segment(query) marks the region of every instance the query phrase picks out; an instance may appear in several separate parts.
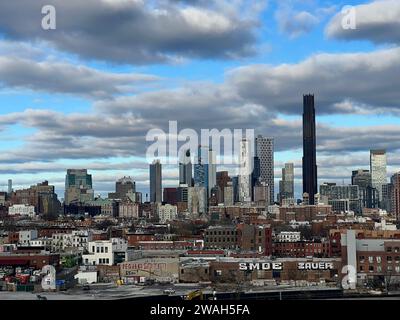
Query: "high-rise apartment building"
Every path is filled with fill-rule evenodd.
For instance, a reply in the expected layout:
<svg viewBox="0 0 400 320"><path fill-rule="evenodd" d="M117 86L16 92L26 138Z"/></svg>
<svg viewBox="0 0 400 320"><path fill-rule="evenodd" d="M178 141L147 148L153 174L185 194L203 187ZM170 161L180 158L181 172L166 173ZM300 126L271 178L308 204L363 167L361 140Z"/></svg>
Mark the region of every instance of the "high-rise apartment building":
<svg viewBox="0 0 400 320"><path fill-rule="evenodd" d="M179 165L179 183L188 185L189 187L192 186L192 166L190 149L188 149L181 157Z"/></svg>
<svg viewBox="0 0 400 320"><path fill-rule="evenodd" d="M239 186L239 202L250 202L252 198L251 175L253 170L252 165L252 159L251 154L250 143L248 139L242 139L240 143L239 156L239 182L238 180Z"/></svg>
<svg viewBox="0 0 400 320"><path fill-rule="evenodd" d="M233 198L234 203L240 202L239 201L239 177L237 176L233 176L232 179Z"/></svg>
<svg viewBox="0 0 400 320"><path fill-rule="evenodd" d="M163 191L163 202L167 204L174 205L176 205L178 200L177 193L178 195L178 188L174 188L170 187L168 188L164 188Z"/></svg>
<svg viewBox="0 0 400 320"><path fill-rule="evenodd" d="M84 203L88 201L92 201L94 198L94 192L92 182L92 175L88 174L87 169L68 169L65 182L65 200L64 198L65 205L69 205L72 203Z"/></svg>
<svg viewBox="0 0 400 320"><path fill-rule="evenodd" d="M259 160L259 168L260 172L259 179L261 181L266 182L269 187L270 193L270 200L272 205L275 199L274 196L274 142L273 138L268 138L258 135L255 139L255 155Z"/></svg>
<svg viewBox="0 0 400 320"><path fill-rule="evenodd" d="M391 204L392 212L396 217L398 221L400 218L400 172L394 174L391 178L392 192L392 202Z"/></svg>
<svg viewBox="0 0 400 320"><path fill-rule="evenodd" d="M188 185L184 184L180 184L178 188L177 189L177 202L183 202L187 203L188 201Z"/></svg>
<svg viewBox="0 0 400 320"><path fill-rule="evenodd" d="M393 185L392 183L382 184L382 198L380 204L380 208L387 211L387 212L391 213L393 208L392 209L393 195Z"/></svg>
<svg viewBox="0 0 400 320"><path fill-rule="evenodd" d="M352 171L351 182L352 185L357 185L359 188L360 208L378 208L378 199L377 190L372 187L371 180L371 174L369 170L360 169Z"/></svg>
<svg viewBox="0 0 400 320"><path fill-rule="evenodd" d="M261 181L256 184L253 188L253 194L254 202L259 205L266 206L270 205L270 192L268 184L264 181Z"/></svg>
<svg viewBox="0 0 400 320"><path fill-rule="evenodd" d="M316 127L315 118L314 95L304 95L303 98L303 157L302 161L303 193L308 193L309 204L313 205L315 203L314 199L315 195L318 191L317 178L316 149Z"/></svg>
<svg viewBox="0 0 400 320"><path fill-rule="evenodd" d="M346 200L348 204L348 209L354 212L359 213L361 212L359 207L360 203L359 198L359 189L357 185L337 185L334 183L325 183L320 185L320 198L327 197L329 202L324 204L332 204L333 202L338 203L338 201Z"/></svg>
<svg viewBox="0 0 400 320"><path fill-rule="evenodd" d="M234 203L234 194L233 185L232 181L229 181L225 187L224 190L224 205L227 206L232 206Z"/></svg>
<svg viewBox="0 0 400 320"><path fill-rule="evenodd" d="M230 179L229 175L228 171L218 171L216 175L216 182L218 187L220 188L221 194L222 199L224 199L225 189L230 181L231 181L231 177Z"/></svg>
<svg viewBox="0 0 400 320"><path fill-rule="evenodd" d="M292 163L285 163L284 169L283 167L282 170L282 178L279 183L279 199L278 199L280 203L285 199L294 199L294 164Z"/></svg>
<svg viewBox="0 0 400 320"><path fill-rule="evenodd" d="M10 196L13 190L12 189L12 179L9 179L8 182L8 193Z"/></svg>
<svg viewBox="0 0 400 320"><path fill-rule="evenodd" d="M386 150L370 150L370 165L371 179L371 183L372 187L376 189L378 193L379 202L382 200L382 186L387 183L387 171L386 167L387 163Z"/></svg>
<svg viewBox="0 0 400 320"><path fill-rule="evenodd" d="M253 157L253 169L251 177L251 187L254 192L254 187L258 184L260 183L260 160L257 156ZM252 200L254 201L254 193L253 191Z"/></svg>
<svg viewBox="0 0 400 320"><path fill-rule="evenodd" d="M210 196L211 192L212 189L217 185L216 176L216 153L210 148L208 151L208 196Z"/></svg>
<svg viewBox="0 0 400 320"><path fill-rule="evenodd" d="M201 146L201 144L198 148L197 160L194 166L194 185L197 186L206 188L207 197L211 196L211 190L217 185L216 176L216 154L212 149L207 146Z"/></svg>
<svg viewBox="0 0 400 320"><path fill-rule="evenodd" d="M162 166L160 160L154 160L152 164L150 164L150 202L155 203L161 203L162 201Z"/></svg>
<svg viewBox="0 0 400 320"><path fill-rule="evenodd" d="M110 193L108 194L108 198L113 199L119 199L123 201L125 201L129 199L131 200L135 198L136 188L136 184L134 180L130 177L128 177L124 176L124 177L117 180L116 183L115 191L114 193Z"/></svg>
<svg viewBox="0 0 400 320"><path fill-rule="evenodd" d="M209 149L210 148L199 145L198 149L197 160L195 164L194 165L194 186L203 187L205 187L208 192L209 181L208 183L209 175L208 170L209 172L208 156Z"/></svg>
<svg viewBox="0 0 400 320"><path fill-rule="evenodd" d="M366 189L367 187L371 185L371 175L369 171L370 170L359 169L357 170L352 171L351 182L352 185L358 185L360 190L362 189Z"/></svg>
<svg viewBox="0 0 400 320"><path fill-rule="evenodd" d="M188 211L191 215L193 219L194 218L198 217L202 214L206 214L207 212L207 207L206 188L204 187L194 186L196 187L189 187L188 190Z"/></svg>

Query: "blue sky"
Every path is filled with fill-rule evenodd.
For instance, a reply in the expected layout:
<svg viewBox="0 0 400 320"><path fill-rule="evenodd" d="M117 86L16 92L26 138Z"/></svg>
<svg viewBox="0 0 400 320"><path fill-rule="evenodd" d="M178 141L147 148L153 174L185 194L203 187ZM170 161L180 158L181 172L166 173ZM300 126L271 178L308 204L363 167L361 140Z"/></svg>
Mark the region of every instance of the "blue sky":
<svg viewBox="0 0 400 320"><path fill-rule="evenodd" d="M58 0L48 1L57 9L57 29L44 31L32 13L41 8L24 0L18 4L0 3L0 119L1 155L0 188L5 189L9 178L13 179L15 188L26 187L46 179L53 183L62 198L65 170L71 167L87 167L93 175L96 193L106 194L114 189L114 181L123 175L133 175L140 191L148 192L148 173L143 157L146 146L144 135L148 129L156 127L165 128L170 120L178 120L184 129L249 127L276 139L276 186L280 178L280 169L284 162L293 161L296 165L296 190L299 197L301 180L301 116L302 90L316 93L320 168L320 181L349 181L351 170L360 166L368 168L368 151L373 148L386 147L389 155L389 174L399 170L399 142L391 142L393 135L399 133L399 90L390 84L400 80L389 69L397 70L399 37L389 31L398 26L400 7L392 0L367 1L363 0L334 1L310 0L266 1L262 7L257 1L241 0L233 4L229 1L154 1L152 7L139 0L104 2L100 0L91 0L81 4L77 1L65 2ZM344 5L355 5L358 29L347 33L336 26ZM177 167L164 167L165 186L176 186ZM78 11L82 18L75 21L62 13ZM119 10L124 10L126 22L112 18ZM378 25L381 10L393 14ZM248 114L249 106L255 108L256 115ZM18 16L11 19L6 15L18 11ZM164 16L157 15L160 10L164 10ZM384 98L378 99L375 90ZM393 65L382 65L387 60Z"/></svg>

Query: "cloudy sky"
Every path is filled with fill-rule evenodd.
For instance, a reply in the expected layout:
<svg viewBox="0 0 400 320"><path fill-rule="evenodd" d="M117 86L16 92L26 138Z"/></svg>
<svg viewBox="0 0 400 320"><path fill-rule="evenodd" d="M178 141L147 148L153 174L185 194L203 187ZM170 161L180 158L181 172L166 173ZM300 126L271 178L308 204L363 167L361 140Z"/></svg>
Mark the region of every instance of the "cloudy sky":
<svg viewBox="0 0 400 320"><path fill-rule="evenodd" d="M16 189L46 180L55 185L62 198L66 168L88 168L93 175L95 192L103 194L113 190L115 179L125 175L133 175L140 191L148 192L148 165L144 156L149 143L144 140L149 129L160 128L167 131L169 119L178 121L178 129L225 128L252 128L258 133L275 138L275 161L276 185L280 177L280 168L287 161L295 162L297 197L301 190L301 134L302 93L316 93L319 182L349 183L351 170L369 167L369 150L379 148L388 149L388 175L400 170L400 0L348 0L344 1L316 0L269 0L261 1L239 0L25 0L15 1L0 0L0 189L6 189L7 179L12 178ZM42 8L45 4L56 7L56 30L42 29ZM356 29L342 28L343 15L342 9L347 4L355 7ZM168 166L163 170L164 186L176 186L178 172L176 167Z"/></svg>

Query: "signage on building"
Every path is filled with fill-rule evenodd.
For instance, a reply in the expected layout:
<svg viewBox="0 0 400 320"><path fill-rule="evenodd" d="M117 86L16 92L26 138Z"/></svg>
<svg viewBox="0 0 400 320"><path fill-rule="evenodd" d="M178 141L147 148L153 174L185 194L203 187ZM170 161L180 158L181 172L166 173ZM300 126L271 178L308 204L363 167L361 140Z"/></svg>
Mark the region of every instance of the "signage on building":
<svg viewBox="0 0 400 320"><path fill-rule="evenodd" d="M254 263L239 263L239 270L244 271L254 271L261 270L266 271L271 270L276 271L283 270L283 263L277 262L258 262ZM298 270L330 270L334 269L333 263L327 262L299 262L297 265Z"/></svg>
<svg viewBox="0 0 400 320"><path fill-rule="evenodd" d="M239 270L247 271L260 270L282 270L283 268L283 264L274 262L272 263L268 262L264 262L262 263L239 263Z"/></svg>
<svg viewBox="0 0 400 320"><path fill-rule="evenodd" d="M179 273L179 260L175 258L157 258L153 259L139 259L132 261L120 263L120 268L121 276L147 276L145 277L154 276L159 277L170 276Z"/></svg>
<svg viewBox="0 0 400 320"><path fill-rule="evenodd" d="M301 270L329 270L334 269L333 263L317 262L318 263L310 262L302 262L298 263L298 269Z"/></svg>

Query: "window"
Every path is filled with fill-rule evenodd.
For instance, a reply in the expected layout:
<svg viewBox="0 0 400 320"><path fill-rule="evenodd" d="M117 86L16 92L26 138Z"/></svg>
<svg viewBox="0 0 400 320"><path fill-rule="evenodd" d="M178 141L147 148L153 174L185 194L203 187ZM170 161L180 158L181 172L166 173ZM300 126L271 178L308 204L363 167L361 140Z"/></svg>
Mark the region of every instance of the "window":
<svg viewBox="0 0 400 320"><path fill-rule="evenodd" d="M369 266L369 271L372 272L374 271L374 266Z"/></svg>
<svg viewBox="0 0 400 320"><path fill-rule="evenodd" d="M394 252L397 252L395 253L399 252L399 247L395 247L394 250Z"/></svg>
<svg viewBox="0 0 400 320"><path fill-rule="evenodd" d="M377 266L377 272L382 272L382 267L381 266Z"/></svg>
<svg viewBox="0 0 400 320"><path fill-rule="evenodd" d="M381 258L382 257L378 256L376 258L377 263L381 263Z"/></svg>
<svg viewBox="0 0 400 320"><path fill-rule="evenodd" d="M101 247L101 253L104 253L104 247Z"/></svg>
<svg viewBox="0 0 400 320"><path fill-rule="evenodd" d="M387 261L388 263L392 263L392 256L387 256Z"/></svg>
<svg viewBox="0 0 400 320"><path fill-rule="evenodd" d="M387 247L387 252L392 252L392 247Z"/></svg>
<svg viewBox="0 0 400 320"><path fill-rule="evenodd" d="M387 266L387 271L392 271L392 266Z"/></svg>
<svg viewBox="0 0 400 320"><path fill-rule="evenodd" d="M398 274L400 271L400 266L396 266L395 269L395 270Z"/></svg>
<svg viewBox="0 0 400 320"><path fill-rule="evenodd" d="M373 263L373 256L369 256L369 257L368 260L369 258L369 263Z"/></svg>

